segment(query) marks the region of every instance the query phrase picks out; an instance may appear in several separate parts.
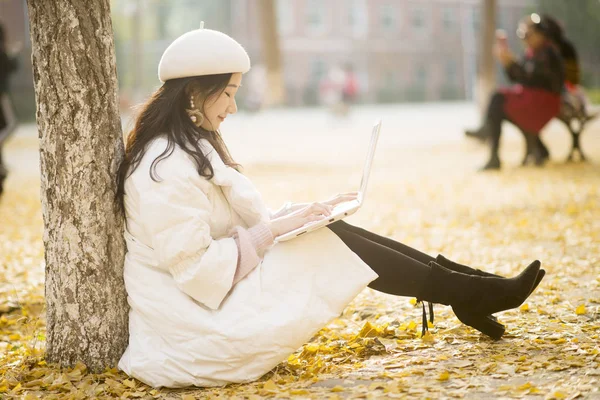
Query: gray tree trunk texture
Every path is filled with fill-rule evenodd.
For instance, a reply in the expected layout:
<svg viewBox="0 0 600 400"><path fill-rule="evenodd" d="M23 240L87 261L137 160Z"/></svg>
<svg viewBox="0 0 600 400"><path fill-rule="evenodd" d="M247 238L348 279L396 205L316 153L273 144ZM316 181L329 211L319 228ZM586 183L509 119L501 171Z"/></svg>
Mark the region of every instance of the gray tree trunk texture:
<svg viewBox="0 0 600 400"><path fill-rule="evenodd" d="M74 0L27 0L29 13L34 83L37 107L36 116L40 141L41 197L44 226L47 322L47 361L70 367L80 360L96 373L115 366L126 347L128 338L128 309L123 279L123 266L125 247L123 236L124 218L115 200L117 168L124 154L124 148L118 110L116 68L109 0L88 1Z"/></svg>

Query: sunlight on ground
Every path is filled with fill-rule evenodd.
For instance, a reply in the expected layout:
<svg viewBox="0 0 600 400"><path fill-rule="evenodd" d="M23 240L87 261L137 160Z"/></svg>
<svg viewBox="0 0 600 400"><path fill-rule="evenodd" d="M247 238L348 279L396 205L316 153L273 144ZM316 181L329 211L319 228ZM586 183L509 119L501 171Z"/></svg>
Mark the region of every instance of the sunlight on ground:
<svg viewBox="0 0 600 400"><path fill-rule="evenodd" d="M87 375L82 367L62 371L46 366L41 357L44 346L43 299L43 252L39 186L35 168L12 171L0 208L0 392L10 397L41 395L45 398L113 396L159 398L261 398L266 396L319 398L414 397L462 397L471 398L502 397L568 398L597 396L600 379L600 217L600 191L598 165L588 164L566 164L556 161L544 168L518 168L519 150L509 146L504 150L509 162L500 173L480 174L473 171L483 160L483 152L470 143L434 147L418 151L382 147L377 158L365 207L348 221L435 255L439 253L460 262L503 275L514 275L533 259L541 259L547 277L523 307L497 315L508 328L505 337L496 343L460 323L448 307L437 305L432 334L420 339L420 306L415 307L408 298L396 298L366 289L344 312L297 352L259 382L218 389L154 390L113 370L101 375ZM360 169L288 163L284 166L267 160L248 164L246 171L259 188L270 207L277 207L285 200L306 201L325 199L335 193L355 189ZM17 140L10 143L7 150L34 159L35 141Z"/></svg>

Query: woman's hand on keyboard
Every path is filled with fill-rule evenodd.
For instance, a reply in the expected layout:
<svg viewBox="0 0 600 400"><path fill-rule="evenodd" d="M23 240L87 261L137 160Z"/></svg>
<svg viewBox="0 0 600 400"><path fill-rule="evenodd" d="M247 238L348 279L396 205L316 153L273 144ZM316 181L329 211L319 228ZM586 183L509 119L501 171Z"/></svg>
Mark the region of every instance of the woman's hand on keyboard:
<svg viewBox="0 0 600 400"><path fill-rule="evenodd" d="M308 224L308 223L320 220L331 215L331 210L333 209L333 205L322 203L311 203L291 213L270 221L270 228L273 235L275 237L279 236Z"/></svg>
<svg viewBox="0 0 600 400"><path fill-rule="evenodd" d="M358 196L358 192L351 192L347 193L339 194L330 199L326 201L322 202L322 204L326 204L331 206L335 206L341 203L356 200Z"/></svg>

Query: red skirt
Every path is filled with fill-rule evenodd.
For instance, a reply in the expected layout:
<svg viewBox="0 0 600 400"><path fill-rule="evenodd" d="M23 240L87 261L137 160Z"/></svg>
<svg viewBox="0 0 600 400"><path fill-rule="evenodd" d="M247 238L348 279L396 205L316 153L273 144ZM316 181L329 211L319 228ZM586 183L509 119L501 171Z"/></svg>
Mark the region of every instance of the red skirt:
<svg viewBox="0 0 600 400"><path fill-rule="evenodd" d="M510 87L500 89L499 92L504 94L505 98L504 107L505 114L509 120L526 132L536 134L553 118L559 114L561 105L561 99L560 95L546 90L536 88L524 87L521 85L515 85Z"/></svg>

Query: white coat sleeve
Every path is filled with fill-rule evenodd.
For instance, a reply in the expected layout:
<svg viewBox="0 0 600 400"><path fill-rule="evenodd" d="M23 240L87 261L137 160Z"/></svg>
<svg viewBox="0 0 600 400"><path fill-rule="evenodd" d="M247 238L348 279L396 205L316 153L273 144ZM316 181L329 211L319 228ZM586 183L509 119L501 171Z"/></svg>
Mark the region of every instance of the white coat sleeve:
<svg viewBox="0 0 600 400"><path fill-rule="evenodd" d="M151 241L159 267L170 272L180 290L212 310L217 310L232 287L238 260L238 250L235 240L231 237L214 240L208 222L211 215L211 203L201 188L201 178L191 164L172 160L171 157L161 162L170 164L166 174L157 168L158 174L162 180L158 182L152 182L147 192L142 194L140 202L140 212Z"/></svg>

